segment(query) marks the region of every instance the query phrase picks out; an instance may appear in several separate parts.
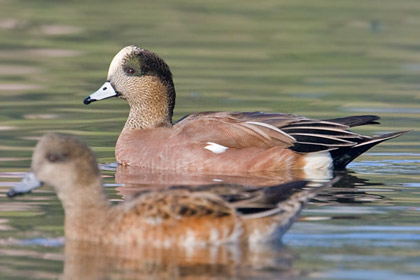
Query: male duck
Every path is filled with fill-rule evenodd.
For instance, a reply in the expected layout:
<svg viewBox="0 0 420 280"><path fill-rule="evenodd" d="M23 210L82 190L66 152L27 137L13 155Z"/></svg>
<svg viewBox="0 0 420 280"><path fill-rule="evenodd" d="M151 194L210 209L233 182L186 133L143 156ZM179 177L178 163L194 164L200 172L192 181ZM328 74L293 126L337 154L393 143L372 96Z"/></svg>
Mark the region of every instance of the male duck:
<svg viewBox="0 0 420 280"><path fill-rule="evenodd" d="M317 193L321 188L302 190L308 182L299 181L268 187L248 187L236 185L208 185L195 188L180 186L158 191L145 191L136 198L111 206L104 195L100 173L95 156L85 144L73 137L47 133L37 144L32 157L32 172L28 173L22 181L7 193L9 197L28 192L46 183L53 186L65 210L65 235L68 240L96 242L103 244L136 246L149 245L156 247L188 246L229 243L258 243L278 239L290 226L305 203ZM334 182L330 182L326 187Z"/></svg>
<svg viewBox="0 0 420 280"><path fill-rule="evenodd" d="M375 123L380 117L367 115L324 120L315 120L291 114L252 112L206 112L191 114L172 124L172 118L175 101L175 90L170 69L163 59L152 52L135 46L126 46L114 57L110 65L107 80L103 86L84 100L85 104L115 96L127 100L131 109L128 118L116 144L115 154L118 164L138 166L146 168L179 171L185 170L220 172L237 172L274 171L284 169L299 169L310 170L324 168L342 169L355 158L380 142L400 136L403 132L392 133L373 137L365 136L349 131L349 127Z"/></svg>

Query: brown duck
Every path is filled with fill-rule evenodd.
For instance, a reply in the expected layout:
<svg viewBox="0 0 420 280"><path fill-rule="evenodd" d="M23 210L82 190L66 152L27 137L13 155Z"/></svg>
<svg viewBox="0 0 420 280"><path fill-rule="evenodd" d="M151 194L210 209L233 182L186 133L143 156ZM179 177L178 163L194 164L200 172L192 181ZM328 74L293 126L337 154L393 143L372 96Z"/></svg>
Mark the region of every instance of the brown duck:
<svg viewBox="0 0 420 280"><path fill-rule="evenodd" d="M65 210L65 234L66 240L86 241L109 245L134 246L151 246L161 248L199 246L210 244L239 243L254 244L279 240L284 232L289 228L302 208L321 188L304 190L308 181L299 181L268 187L253 187L237 185L211 185L194 187L178 186L163 190L144 191L135 198L122 202L117 205L110 205L104 194L100 173L95 156L85 144L73 137L49 133L45 135L37 144L33 154L31 172L27 174L21 182L8 192L9 197L28 192L45 184L53 186ZM325 188L334 182L324 184Z"/></svg>
<svg viewBox="0 0 420 280"><path fill-rule="evenodd" d="M379 117L368 115L322 120L316 120L293 114L250 112L206 112L191 114L173 124L172 118L175 101L175 90L170 69L163 59L152 52L136 46L127 46L116 55L110 64L107 80L101 88L83 100L85 104L112 97L117 97L127 100L130 110L128 118L116 144L115 154L118 164L137 166L145 168L178 171L223 172L248 172L271 171L290 169L301 169L308 172L319 169L342 169L358 156L379 143L403 135L404 131L375 136L366 136L350 131L350 127L376 123Z"/></svg>

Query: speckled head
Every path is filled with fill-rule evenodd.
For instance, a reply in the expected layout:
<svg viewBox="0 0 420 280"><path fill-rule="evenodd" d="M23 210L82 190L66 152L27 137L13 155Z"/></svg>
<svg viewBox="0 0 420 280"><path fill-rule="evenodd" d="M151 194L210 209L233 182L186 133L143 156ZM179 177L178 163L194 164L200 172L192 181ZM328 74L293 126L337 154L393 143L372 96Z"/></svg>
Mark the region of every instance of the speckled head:
<svg viewBox="0 0 420 280"><path fill-rule="evenodd" d="M116 96L127 100L131 108L129 120L125 125L134 128L149 128L159 126L170 126L172 122L172 118L176 95L171 72L169 67L164 60L154 53L136 46L127 46L118 52L113 59L108 70L107 82L97 91L89 96L84 101L85 105L92 102Z"/></svg>
<svg viewBox="0 0 420 280"><path fill-rule="evenodd" d="M109 67L107 79L109 81L120 71L125 72L123 68L124 67L129 67L131 63L132 64L131 66L137 68L135 69L140 70L140 63L138 59L139 54L144 50L137 46L132 45L125 47L118 52L113 58Z"/></svg>

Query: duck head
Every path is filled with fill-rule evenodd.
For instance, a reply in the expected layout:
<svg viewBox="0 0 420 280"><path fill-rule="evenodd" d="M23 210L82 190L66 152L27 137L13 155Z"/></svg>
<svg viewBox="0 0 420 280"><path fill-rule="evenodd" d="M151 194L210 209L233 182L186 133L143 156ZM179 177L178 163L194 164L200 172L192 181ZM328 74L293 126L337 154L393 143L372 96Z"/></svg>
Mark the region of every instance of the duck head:
<svg viewBox="0 0 420 280"><path fill-rule="evenodd" d="M60 135L52 133L48 133L39 140L36 146L32 157L31 172L27 173L23 180L6 194L11 197L29 192L45 184L54 186L60 200L65 196L70 197L79 193L81 197L86 191L85 186L96 185L101 185L100 173L96 159L91 150L82 142L75 137Z"/></svg>
<svg viewBox="0 0 420 280"><path fill-rule="evenodd" d="M170 126L172 123L172 118L175 101L175 90L172 78L172 74L167 64L159 56L154 53L136 46L127 46L118 52L111 62L108 72L107 81L95 92L84 99L84 104L88 105L93 102L113 97L118 97L126 100L130 106L130 115L128 120L126 126L133 128L151 128L159 126Z"/></svg>

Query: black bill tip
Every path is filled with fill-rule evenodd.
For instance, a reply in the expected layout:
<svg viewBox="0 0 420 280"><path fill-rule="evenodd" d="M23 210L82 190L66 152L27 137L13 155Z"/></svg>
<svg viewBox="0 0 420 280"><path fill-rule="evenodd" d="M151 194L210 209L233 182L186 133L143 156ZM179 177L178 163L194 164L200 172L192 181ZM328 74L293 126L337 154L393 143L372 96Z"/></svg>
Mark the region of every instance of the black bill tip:
<svg viewBox="0 0 420 280"><path fill-rule="evenodd" d="M93 102L90 97L89 95L88 97L86 97L83 101L84 104L87 105L88 105L92 102Z"/></svg>
<svg viewBox="0 0 420 280"><path fill-rule="evenodd" d="M10 189L7 193L7 197L11 198L16 196L20 194L21 193L16 192L14 189Z"/></svg>
<svg viewBox="0 0 420 280"><path fill-rule="evenodd" d="M26 195L24 194L29 193L32 191L21 192L17 191L14 189L10 189L7 193L7 197L12 198L17 196Z"/></svg>

